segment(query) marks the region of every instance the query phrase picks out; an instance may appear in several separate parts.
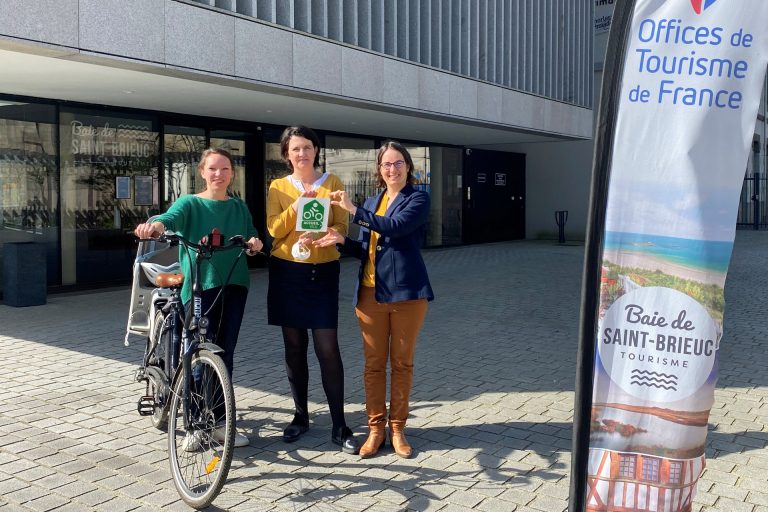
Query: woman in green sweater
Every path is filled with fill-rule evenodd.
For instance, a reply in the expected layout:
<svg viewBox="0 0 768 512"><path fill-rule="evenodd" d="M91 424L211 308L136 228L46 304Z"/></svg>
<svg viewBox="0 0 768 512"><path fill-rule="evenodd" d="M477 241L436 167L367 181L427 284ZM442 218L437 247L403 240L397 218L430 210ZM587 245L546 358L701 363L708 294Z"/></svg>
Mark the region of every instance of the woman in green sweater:
<svg viewBox="0 0 768 512"><path fill-rule="evenodd" d="M198 169L207 186L203 192L181 196L165 213L154 218L153 222L141 224L134 229L136 236L143 239L151 238L169 229L192 241L196 241L209 234L214 227L227 236L243 235L249 246L247 255L254 255L263 248L247 206L242 200L229 196L228 189L234 178L234 168L231 155L223 149L207 149L202 154ZM220 251L214 253L211 259L202 262L199 279L202 290L202 309L207 311L223 286L222 282L235 264L231 277L215 307L207 314L212 326L219 326L215 341L224 351L223 358L231 377L233 369L233 357L242 320L250 282L250 278L245 260L241 258L235 263L238 251ZM181 295L186 308L192 297L191 287L192 257L180 247L180 262L185 278ZM235 436L235 446L244 446L250 443L244 434L237 432Z"/></svg>

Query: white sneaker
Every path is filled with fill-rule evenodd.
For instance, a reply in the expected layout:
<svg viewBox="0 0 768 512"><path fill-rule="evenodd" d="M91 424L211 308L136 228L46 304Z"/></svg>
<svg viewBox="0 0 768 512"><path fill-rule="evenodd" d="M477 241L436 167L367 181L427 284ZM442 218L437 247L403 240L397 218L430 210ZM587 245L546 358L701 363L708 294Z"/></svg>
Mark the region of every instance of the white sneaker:
<svg viewBox="0 0 768 512"><path fill-rule="evenodd" d="M234 437L234 447L241 447L248 446L250 443L249 439L247 436L236 430ZM218 427L214 432L214 439L219 442L224 442L225 437L226 429L225 427Z"/></svg>
<svg viewBox="0 0 768 512"><path fill-rule="evenodd" d="M182 440L181 447L182 451L191 452L198 451L201 447L201 441L203 433L200 430L192 432L187 432L184 439Z"/></svg>

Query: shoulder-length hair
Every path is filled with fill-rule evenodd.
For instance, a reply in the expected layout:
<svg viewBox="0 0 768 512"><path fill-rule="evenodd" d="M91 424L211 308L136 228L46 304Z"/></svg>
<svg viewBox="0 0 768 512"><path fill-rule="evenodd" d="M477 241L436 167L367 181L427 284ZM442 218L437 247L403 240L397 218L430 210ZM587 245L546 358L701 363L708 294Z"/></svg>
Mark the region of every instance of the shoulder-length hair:
<svg viewBox="0 0 768 512"><path fill-rule="evenodd" d="M293 168L288 156L288 149L291 137L296 136L310 140L315 148L316 152L313 164L314 169L320 166L319 162L320 156L320 139L314 131L306 126L299 125L297 126L288 126L283 132L280 139L280 145L281 155L289 170L293 172Z"/></svg>
<svg viewBox="0 0 768 512"><path fill-rule="evenodd" d="M407 167L407 176L406 183L413 185L417 181L413 173L414 164L411 156L408 150L400 142L390 140L383 143L377 152L375 173L377 185L380 188L385 188L386 184L380 172L383 155L387 150L391 149L401 153Z"/></svg>

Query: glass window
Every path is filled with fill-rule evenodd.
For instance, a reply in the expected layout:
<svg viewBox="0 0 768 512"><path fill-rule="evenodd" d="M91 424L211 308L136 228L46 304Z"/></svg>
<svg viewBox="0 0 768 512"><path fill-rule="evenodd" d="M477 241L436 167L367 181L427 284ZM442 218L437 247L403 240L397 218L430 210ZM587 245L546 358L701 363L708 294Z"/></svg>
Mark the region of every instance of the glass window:
<svg viewBox="0 0 768 512"><path fill-rule="evenodd" d="M183 195L200 191L204 188L204 182L197 171L200 155L205 148L206 138L204 129L178 126L164 126L164 150L163 161L164 165L163 178L163 208L167 209L174 201Z"/></svg>
<svg viewBox="0 0 768 512"><path fill-rule="evenodd" d="M648 457L644 457L642 465L642 479L646 481L657 482L659 481L659 477L660 459L656 458Z"/></svg>
<svg viewBox="0 0 768 512"><path fill-rule="evenodd" d="M682 473L683 463L680 461L670 461L669 478L668 483L673 484L677 484L681 483L682 479Z"/></svg>
<svg viewBox="0 0 768 512"><path fill-rule="evenodd" d="M619 468L619 477L635 479L636 455L620 455Z"/></svg>
<svg viewBox="0 0 768 512"><path fill-rule="evenodd" d="M246 150L246 139L248 134L242 132L213 130L210 135L210 147L223 149L227 151L232 155L235 175L231 188L232 194L236 197L245 200Z"/></svg>
<svg viewBox="0 0 768 512"><path fill-rule="evenodd" d="M156 209L159 154L159 135L152 120L144 117L81 109L62 109L60 115L62 238L62 282L80 284L122 282L129 280L135 246L131 231L136 224L146 219L150 211Z"/></svg>
<svg viewBox="0 0 768 512"><path fill-rule="evenodd" d="M375 178L375 170L376 148L372 139L332 136L326 136L326 170L338 176L341 180L349 196L356 205L362 205L365 199L370 196L375 195L378 191Z"/></svg>
<svg viewBox="0 0 768 512"><path fill-rule="evenodd" d="M336 175L341 179L345 190L354 204L362 205L367 197L374 195L379 191L374 174L375 166L376 152L374 140L361 138L333 136L326 136L326 171ZM355 239L359 236L359 225L350 223L348 237Z"/></svg>
<svg viewBox="0 0 768 512"><path fill-rule="evenodd" d="M280 139L283 129L269 128L263 131L265 155L264 169L265 185L265 198L270 184L274 180L288 175L290 171L281 156L280 143ZM324 172L325 166L325 147L320 147L319 164L320 170ZM322 146L322 136L318 135L321 139Z"/></svg>
<svg viewBox="0 0 768 512"><path fill-rule="evenodd" d="M21 103L0 100L0 212L2 216L0 227L0 249L5 243L24 242L38 242L46 245L48 284L60 284L59 249L59 217L58 213L59 185L57 168L56 111L53 105Z"/></svg>
<svg viewBox="0 0 768 512"><path fill-rule="evenodd" d="M282 159L281 155L279 139L280 139L281 131L277 129L264 129L264 146L265 154L264 158L265 198L272 181L288 174L288 169Z"/></svg>

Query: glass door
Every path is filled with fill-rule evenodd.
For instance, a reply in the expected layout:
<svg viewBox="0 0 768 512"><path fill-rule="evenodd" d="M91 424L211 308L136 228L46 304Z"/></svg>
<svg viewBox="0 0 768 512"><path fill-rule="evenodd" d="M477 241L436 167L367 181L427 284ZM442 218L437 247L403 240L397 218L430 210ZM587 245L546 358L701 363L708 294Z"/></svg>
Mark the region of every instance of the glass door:
<svg viewBox="0 0 768 512"><path fill-rule="evenodd" d="M203 128L166 125L164 131L163 178L163 209L167 209L174 201L183 195L201 191L204 187L204 183L197 170L200 156L206 145L206 134Z"/></svg>

